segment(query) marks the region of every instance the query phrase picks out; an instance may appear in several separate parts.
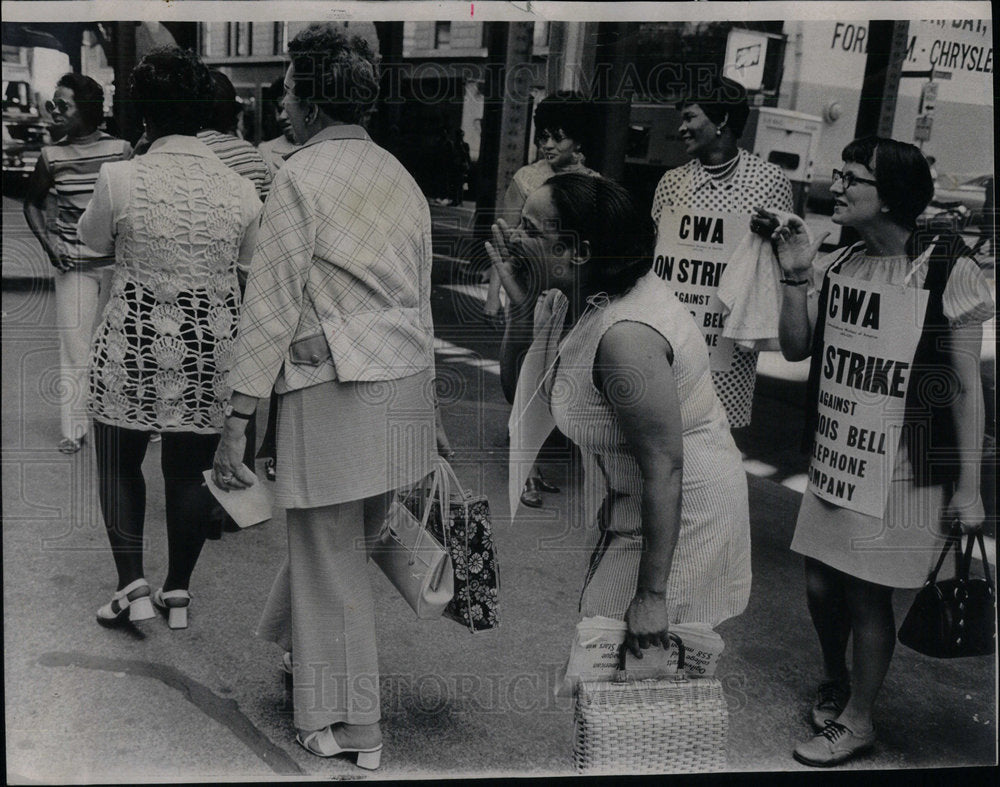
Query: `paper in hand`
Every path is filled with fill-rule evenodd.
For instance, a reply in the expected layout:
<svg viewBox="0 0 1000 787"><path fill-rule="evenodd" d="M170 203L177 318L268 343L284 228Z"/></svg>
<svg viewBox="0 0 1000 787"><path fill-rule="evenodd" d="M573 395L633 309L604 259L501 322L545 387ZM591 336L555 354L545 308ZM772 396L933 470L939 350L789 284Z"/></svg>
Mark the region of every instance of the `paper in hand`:
<svg viewBox="0 0 1000 787"><path fill-rule="evenodd" d="M224 509L240 528L245 528L270 519L272 515L272 492L267 486L258 480L250 488L235 490L226 490L217 486L212 479L212 470L208 469L203 474L208 488Z"/></svg>

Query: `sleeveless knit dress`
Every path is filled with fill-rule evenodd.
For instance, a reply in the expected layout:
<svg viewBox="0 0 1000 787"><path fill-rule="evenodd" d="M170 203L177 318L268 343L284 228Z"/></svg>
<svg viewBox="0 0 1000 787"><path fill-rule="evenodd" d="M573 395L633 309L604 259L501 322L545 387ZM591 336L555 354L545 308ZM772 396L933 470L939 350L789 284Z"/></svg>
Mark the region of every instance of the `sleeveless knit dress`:
<svg viewBox="0 0 1000 787"><path fill-rule="evenodd" d="M678 389L683 433L684 465L680 530L667 585L667 603L671 622L702 622L714 625L743 611L748 601L751 582L749 519L746 477L723 410L713 387L705 341L687 310L652 271L627 293L602 308L591 307L561 344L550 396L552 414L559 429L580 448L585 473L583 510L587 522L597 520L600 531L580 601L583 616L603 615L621 620L635 592L643 541L640 516L643 484L638 463L628 447L614 411L593 382L593 365L602 336L613 324L628 320L650 326L670 342L674 357L672 366ZM611 383L617 396L642 395L642 381L624 373Z"/></svg>

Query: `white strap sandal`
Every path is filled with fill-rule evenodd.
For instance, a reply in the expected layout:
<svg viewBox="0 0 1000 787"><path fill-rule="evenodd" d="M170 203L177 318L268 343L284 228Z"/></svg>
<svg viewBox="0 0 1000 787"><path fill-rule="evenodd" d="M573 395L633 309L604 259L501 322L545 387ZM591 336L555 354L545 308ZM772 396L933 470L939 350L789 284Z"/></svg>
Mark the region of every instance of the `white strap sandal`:
<svg viewBox="0 0 1000 787"><path fill-rule="evenodd" d="M160 587L153 596L153 604L167 615L168 625L170 629L186 629L188 624L188 608L191 598L189 592L184 589L180 589L164 592Z"/></svg>
<svg viewBox="0 0 1000 787"><path fill-rule="evenodd" d="M124 614L128 611L128 620L134 622L148 619L153 617L154 613L150 598L150 588L145 578L139 578L115 593L111 601L99 609L96 617L99 624L107 626L116 624L124 620Z"/></svg>
<svg viewBox="0 0 1000 787"><path fill-rule="evenodd" d="M382 749L382 744L372 748L363 749L355 748L343 748L337 742L332 730L332 725L322 729L307 733L304 737L300 734L296 736L297 742L312 754L326 758L344 754L356 754L356 763L359 768L370 770L375 770L379 768Z"/></svg>

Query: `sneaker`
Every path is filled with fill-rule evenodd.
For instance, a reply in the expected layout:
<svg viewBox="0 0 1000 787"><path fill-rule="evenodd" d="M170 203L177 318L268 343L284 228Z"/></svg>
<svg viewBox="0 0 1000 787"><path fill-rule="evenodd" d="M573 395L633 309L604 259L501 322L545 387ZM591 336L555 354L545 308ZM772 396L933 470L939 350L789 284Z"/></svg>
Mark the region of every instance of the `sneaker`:
<svg viewBox="0 0 1000 787"><path fill-rule="evenodd" d="M842 763L855 756L871 749L875 743L876 737L874 728L860 734L853 731L845 725L831 720L822 731L809 740L798 745L792 754L798 762L815 767L830 767Z"/></svg>
<svg viewBox="0 0 1000 787"><path fill-rule="evenodd" d="M822 683L818 686L816 703L811 710L811 721L817 731L823 731L828 722L836 720L840 716L850 697L850 686L849 682L838 680L830 680Z"/></svg>

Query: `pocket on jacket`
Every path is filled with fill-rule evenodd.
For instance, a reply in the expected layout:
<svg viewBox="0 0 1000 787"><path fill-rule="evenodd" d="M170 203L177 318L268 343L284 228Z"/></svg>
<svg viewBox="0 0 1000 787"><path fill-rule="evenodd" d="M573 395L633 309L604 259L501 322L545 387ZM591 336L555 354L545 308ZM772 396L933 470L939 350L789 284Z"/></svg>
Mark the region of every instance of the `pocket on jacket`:
<svg viewBox="0 0 1000 787"><path fill-rule="evenodd" d="M296 364L316 367L332 357L324 332L313 335L301 338L291 343L289 350L289 355L292 362Z"/></svg>

